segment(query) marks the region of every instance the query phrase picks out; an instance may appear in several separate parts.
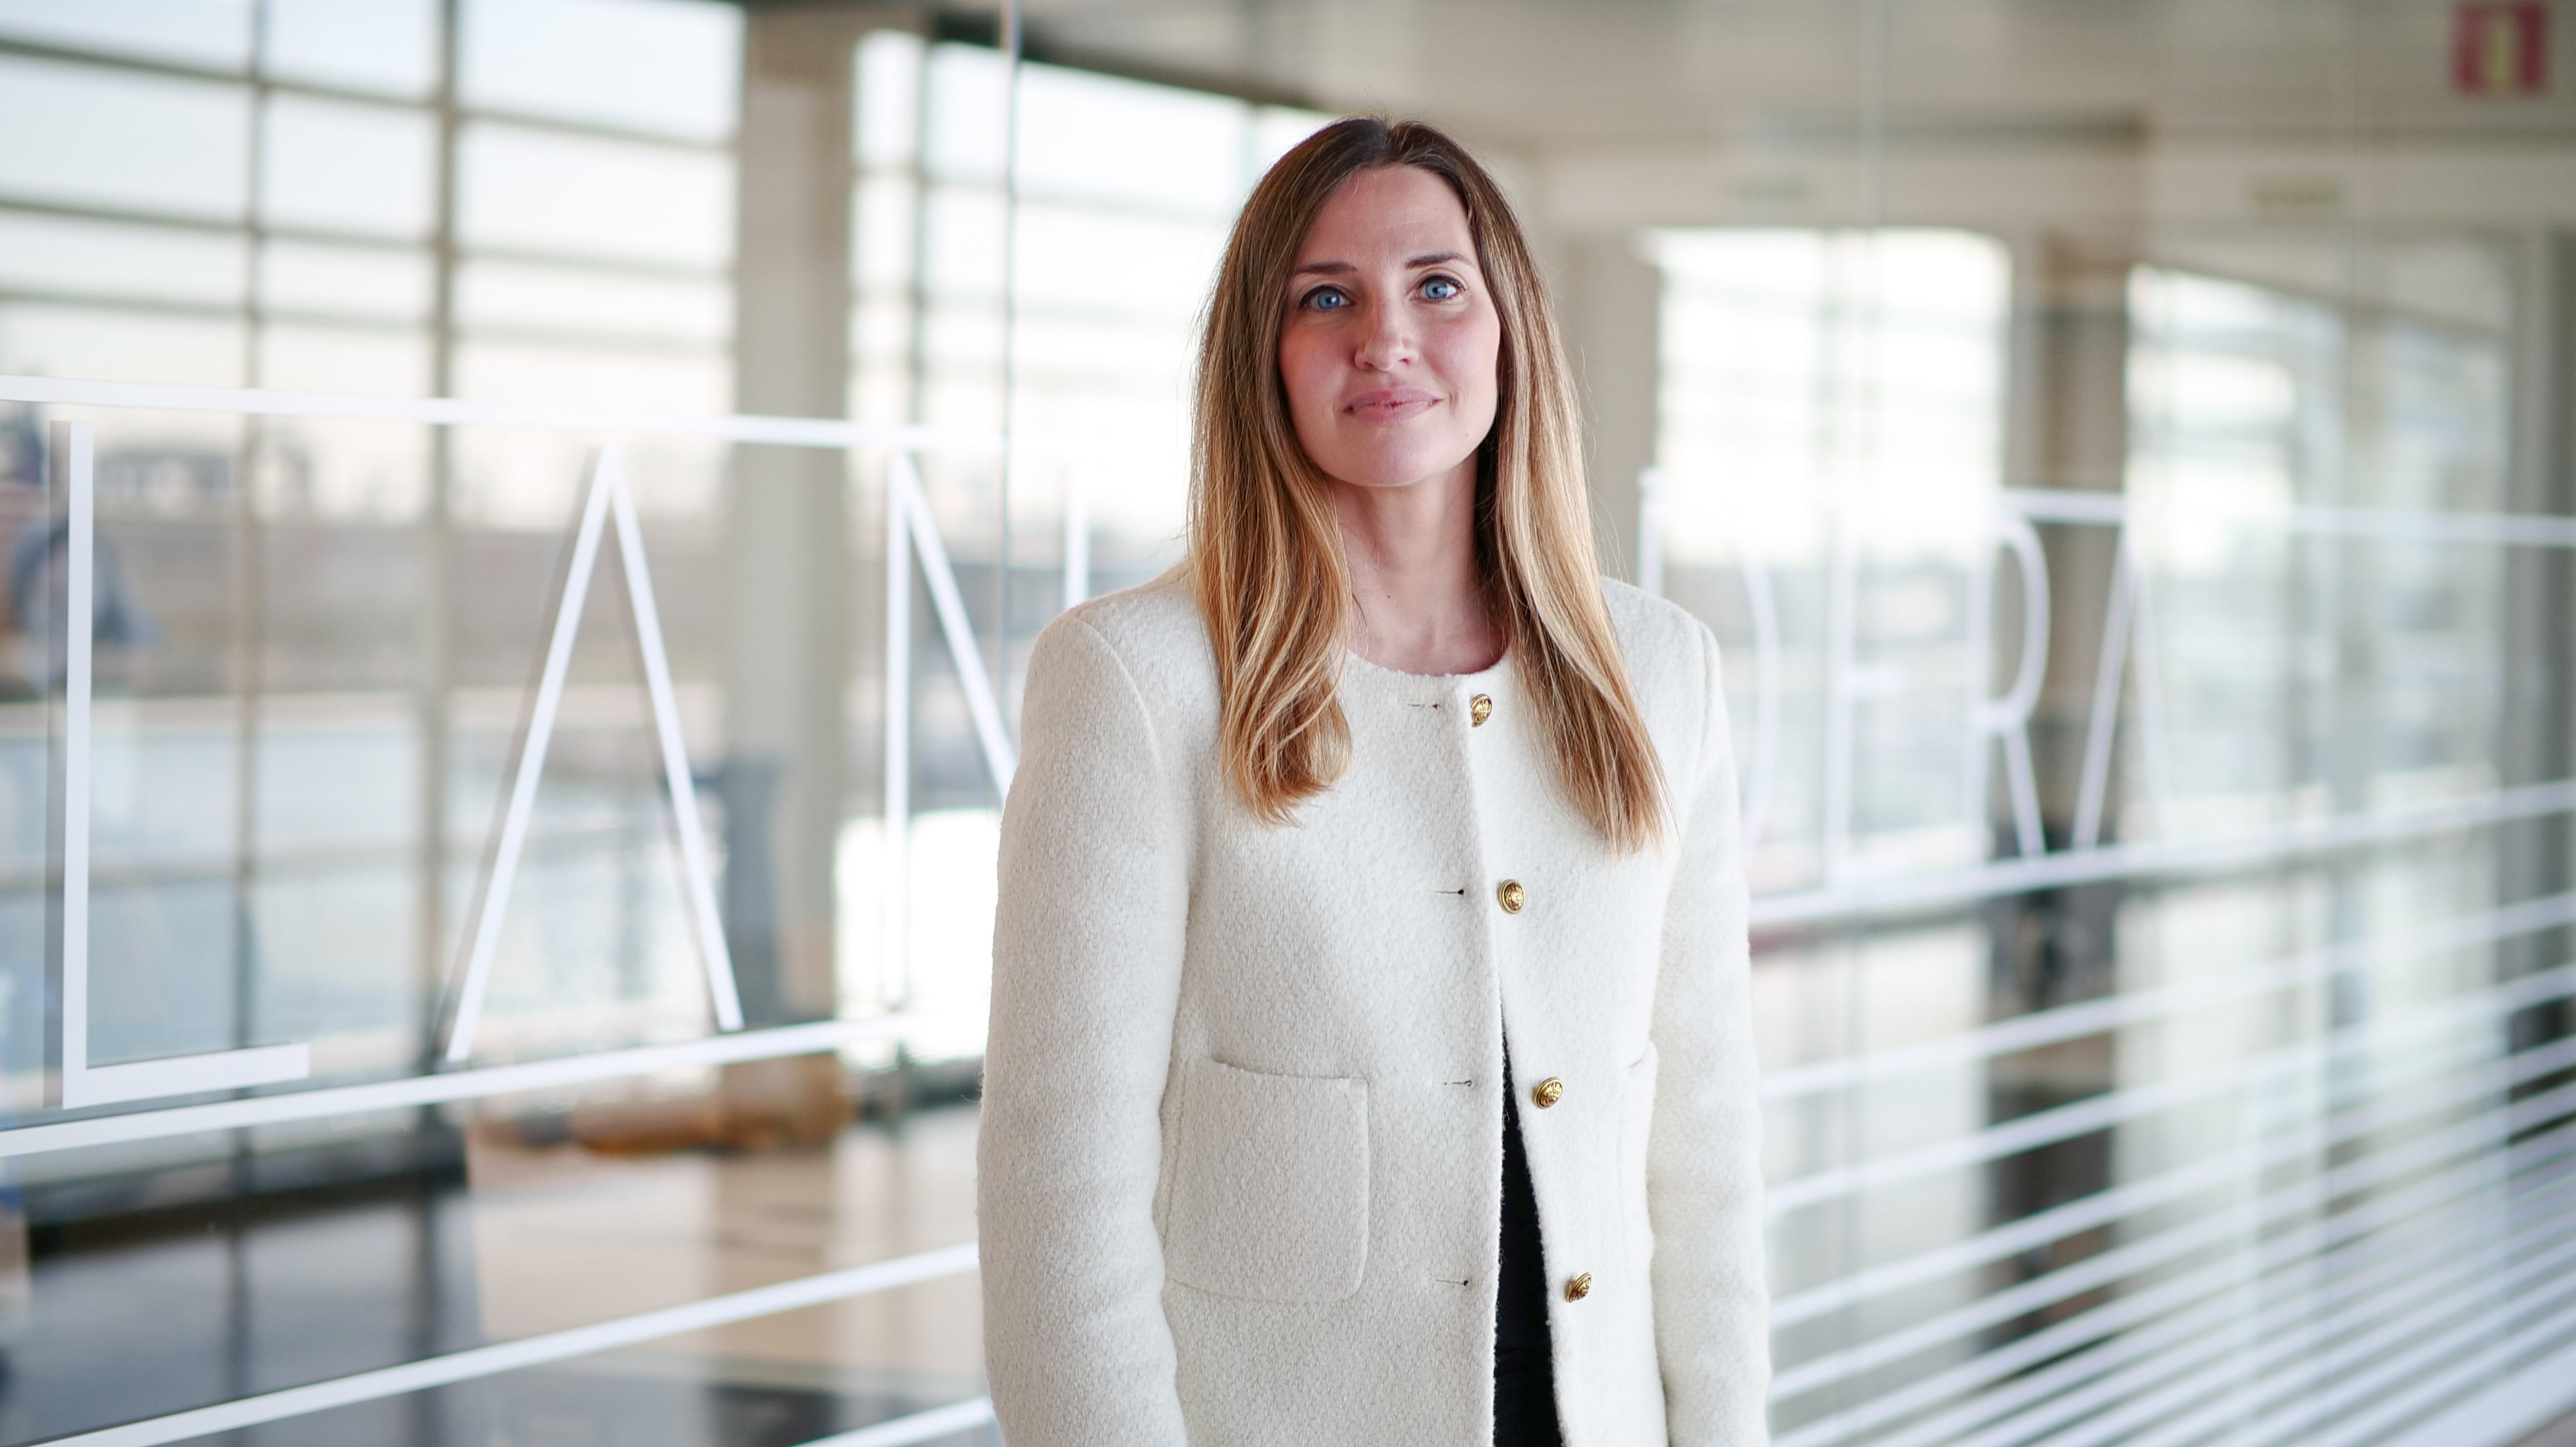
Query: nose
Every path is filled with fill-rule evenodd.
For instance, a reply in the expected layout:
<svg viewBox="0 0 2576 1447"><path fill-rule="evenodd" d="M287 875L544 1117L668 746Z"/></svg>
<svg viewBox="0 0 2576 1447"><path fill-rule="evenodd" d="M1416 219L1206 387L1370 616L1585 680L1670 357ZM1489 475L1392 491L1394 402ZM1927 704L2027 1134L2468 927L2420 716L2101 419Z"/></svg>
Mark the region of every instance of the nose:
<svg viewBox="0 0 2576 1447"><path fill-rule="evenodd" d="M1372 303L1354 355L1354 362L1361 370L1388 371L1415 358L1416 344L1409 309L1399 304L1391 305Z"/></svg>

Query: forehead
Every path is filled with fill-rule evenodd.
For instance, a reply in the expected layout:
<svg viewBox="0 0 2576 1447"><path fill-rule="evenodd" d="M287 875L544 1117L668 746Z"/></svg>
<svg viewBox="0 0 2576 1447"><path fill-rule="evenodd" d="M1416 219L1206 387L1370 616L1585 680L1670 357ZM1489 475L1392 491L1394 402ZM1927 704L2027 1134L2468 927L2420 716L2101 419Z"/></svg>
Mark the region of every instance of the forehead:
<svg viewBox="0 0 2576 1447"><path fill-rule="evenodd" d="M1414 166L1389 166L1356 173L1342 184L1319 211L1298 254L1298 263L1383 261L1444 252L1472 259L1476 253L1466 214L1453 188L1441 177Z"/></svg>

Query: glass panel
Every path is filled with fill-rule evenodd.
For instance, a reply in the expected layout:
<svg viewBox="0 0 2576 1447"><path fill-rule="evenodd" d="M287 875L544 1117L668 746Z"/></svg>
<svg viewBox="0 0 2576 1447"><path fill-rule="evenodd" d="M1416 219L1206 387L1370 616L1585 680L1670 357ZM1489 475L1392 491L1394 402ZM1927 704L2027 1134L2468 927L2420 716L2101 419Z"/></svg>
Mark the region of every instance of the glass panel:
<svg viewBox="0 0 2576 1447"><path fill-rule="evenodd" d="M276 311L328 314L405 322L425 322L432 307L434 280L429 258L418 252L326 246L272 240L261 249L260 285L263 304Z"/></svg>
<svg viewBox="0 0 2576 1447"><path fill-rule="evenodd" d="M1221 217L1244 183L1249 115L1245 106L1220 97L1047 67L1031 67L1021 83L1017 179L1022 191L1033 196L1072 195L1098 202L1119 202ZM1152 164L1139 164L1138 146L1151 146Z"/></svg>
<svg viewBox="0 0 2576 1447"><path fill-rule="evenodd" d="M1253 148L1245 169L1247 182L1257 180L1283 154L1332 118L1308 109L1270 106L1255 109Z"/></svg>
<svg viewBox="0 0 2576 1447"><path fill-rule="evenodd" d="M243 292L245 247L237 237L158 227L76 220L37 215L0 213L0 282L13 291L40 295L96 297L114 295L144 300L237 305Z"/></svg>
<svg viewBox="0 0 2576 1447"><path fill-rule="evenodd" d="M1982 831L1960 829L1967 775L1959 742L1972 659L1968 573L1981 540L1977 525L1999 488L2010 262L1993 240L1957 231L1750 229L1661 233L1653 247L1663 271L1660 437L1654 527L1664 593L1709 617L1730 645L1730 680L1744 697L1770 693L1752 703L1746 789L1759 887L1816 887L1853 870L1951 865L1983 856Z"/></svg>
<svg viewBox="0 0 2576 1447"><path fill-rule="evenodd" d="M2459 548L2361 549L2315 535L2306 499L2464 512L2492 509L2503 498L2507 370L2503 338L2488 328L2322 304L2255 284L2143 267L2132 284L2132 491L2181 522L2167 529L2171 667L2194 684L2175 700L2172 791L2176 822L2407 804L2483 794L2495 782L2487 756L2505 686L2494 653L2503 601L2495 557ZM2358 627L2371 639L2368 654L2288 691L2282 681L2303 674L2282 652L2336 648L2336 632ZM2363 686L2372 703L2356 713L2344 690ZM2345 777L2322 795L2308 785Z"/></svg>
<svg viewBox="0 0 2576 1447"><path fill-rule="evenodd" d="M781 732L811 662L848 643L844 624L780 652L739 593L775 572L785 619L834 615L803 582L881 568L881 467L844 482L834 453L778 536L819 546L800 573L727 557L743 497L780 496L777 458L702 438L615 438L660 608L648 648L613 527L587 588L509 902L499 909L473 1062L563 1058L627 1044L705 1042L714 1010L646 656L668 662L681 760L751 1023L871 1017L908 994L955 1017L901 1060L890 1040L427 1110L338 1109L244 1131L53 1151L0 1163L0 1438L33 1441L971 1239L972 1058L981 1043L979 977L898 965L974 953L991 906L992 793L973 750L927 749L912 923L894 951L871 921L887 850L864 848L839 755L881 753L868 683L822 686L819 735ZM0 837L46 850L49 766L63 739L41 603L48 594L44 424L71 415L99 422L101 589L91 1041L98 1062L235 1060L242 1044L304 1051L290 1094L423 1074L437 1057L482 909L601 442L587 433L0 408L2 536L20 558L0 691ZM433 234L438 128L429 110L273 93L257 167L245 156L247 87L213 87L230 129L153 99L156 77L41 65L72 100L11 88L25 127L123 117L80 155L0 169L0 370L397 396L429 394L702 416L733 404L732 157L700 143L732 130L740 14L722 7L605 5L488 23L471 103L692 138L674 147L473 120L459 160L461 257L335 240ZM521 1440L577 1414L623 1439L695 1430L726 1441L741 1415L814 1437L973 1397L981 1384L974 1281L952 1265L921 1284L572 1364L358 1405L260 1430L368 1440ZM48 1095L58 996L47 970L48 857L0 863L0 1060L10 1127L81 1118ZM426 92L435 9L331 13L281 0L268 13L273 73L399 96ZM572 25L582 53L666 61L548 75L500 52ZM97 205L192 212L207 229L171 230L59 213ZM994 495L990 467L942 476L942 511ZM861 1097L914 1120L909 1144L853 1122ZM924 687L942 740L962 740L954 681ZM175 154L186 184L118 173ZM265 175L253 233L238 189ZM86 1111L156 1111L168 1097Z"/></svg>
<svg viewBox="0 0 2576 1447"><path fill-rule="evenodd" d="M866 168L908 165L918 153L921 116L921 68L925 46L919 37L898 30L872 32L859 43L855 65L857 92L853 109L858 163Z"/></svg>
<svg viewBox="0 0 2576 1447"><path fill-rule="evenodd" d="M457 394L481 400L609 408L645 403L685 413L713 414L725 412L730 392L729 370L721 355L668 351L594 349L494 340L478 340L458 346L456 358ZM531 445L542 452L552 444Z"/></svg>
<svg viewBox="0 0 2576 1447"><path fill-rule="evenodd" d="M343 326L297 326L278 323L263 329L259 351L261 384L291 390L326 390L357 394L420 396L428 390L429 350L416 335Z"/></svg>
<svg viewBox="0 0 2576 1447"><path fill-rule="evenodd" d="M476 331L589 336L721 346L732 328L731 295L720 284L657 277L608 274L589 269L479 260L461 268L457 303L461 318Z"/></svg>
<svg viewBox="0 0 2576 1447"><path fill-rule="evenodd" d="M260 509L281 527L293 521L326 518L381 523L417 520L428 498L429 443L409 425L337 420L301 419L267 424L257 479ZM333 636L335 647L363 648L375 673L402 672L399 630L386 628L380 638L340 633L347 602L335 599L335 607L295 615L300 626L316 627ZM289 357L270 352L265 366L286 385L314 380L306 365L339 363L351 339L344 334L323 333L309 349L288 347ZM321 574L334 588L349 593L365 592L375 567L389 568L388 582L421 564L417 557L327 567ZM378 545L371 535L346 554L353 560L371 557L364 549ZM391 373L397 359L383 355L374 361ZM271 660L268 678L293 667ZM395 345L369 337L365 341L390 353ZM396 551L406 545L396 538L381 544ZM416 367L423 359L415 349L411 360Z"/></svg>
<svg viewBox="0 0 2576 1447"><path fill-rule="evenodd" d="M224 386L241 385L243 379L244 332L239 322L32 303L0 303L0 357L11 373Z"/></svg>
<svg viewBox="0 0 2576 1447"><path fill-rule="evenodd" d="M436 81L438 0L265 0L268 9L266 67L275 76L410 98L426 96Z"/></svg>
<svg viewBox="0 0 2576 1447"><path fill-rule="evenodd" d="M1178 558L1197 312L1235 207L1265 165L1326 118L1270 97L1358 98L1475 136L1531 228L1580 375L1603 548L1720 636L1747 806L1781 1447L2239 1443L2507 1447L2571 1404L2569 666L2576 537L2566 447L2566 93L2546 6L1949 8L1873 0L1627 13L1505 9L1424 30L1449 67L1307 7L1054 8L1026 39L1133 75L1208 76L1231 94L1006 59L953 13L925 32L868 30L876 11L671 0L121 0L1 8L0 373L602 410L638 423L503 425L0 403L0 1444L36 1443L493 1343L690 1307L702 1329L240 1429L257 1442L808 1444L983 1394L971 1171L1000 817L977 676L1014 737L1029 640L1068 600L1145 580ZM64 1105L68 513L55 422L97 429L89 1046L106 1066L282 1046L296 1068ZM900 473L881 446L737 444L705 425L731 409L820 412L845 388L852 418L969 432L917 458L928 528L888 536ZM729 1320L724 1295L921 1253L923 1281ZM448 53L461 56L455 128L434 107ZM725 959L746 1029L718 1029ZM463 978L489 965L470 1033Z"/></svg>
<svg viewBox="0 0 2576 1447"><path fill-rule="evenodd" d="M719 155L477 123L466 132L460 160L460 228L469 242L486 247L655 263L698 269L720 268L732 255L732 165Z"/></svg>
<svg viewBox="0 0 2576 1447"><path fill-rule="evenodd" d="M463 92L468 104L501 112L550 117L707 141L721 140L733 129L738 106L741 42L740 14L731 7L675 0L467 0L464 25Z"/></svg>
<svg viewBox="0 0 2576 1447"><path fill-rule="evenodd" d="M262 172L262 208L273 224L416 238L431 229L435 182L435 126L423 113L282 95L269 100L267 149Z"/></svg>
<svg viewBox="0 0 2576 1447"><path fill-rule="evenodd" d="M229 522L236 502L241 428L220 419L185 419L166 426L109 433L96 454L97 540L94 566L97 712L93 786L93 1013L86 1043L100 1065L274 1043L243 1004L255 991L255 962L237 925L231 869L240 816L239 717L216 701L234 678L240 614ZM53 607L61 582L30 576L25 595ZM28 619L31 634L48 636L55 617L40 606ZM67 542L56 543L50 570L62 569Z"/></svg>
<svg viewBox="0 0 2576 1447"><path fill-rule="evenodd" d="M2516 604L2567 586L2567 494L2555 455L2516 454L2514 400L2540 362L2514 339L2540 298L2528 257L2371 165L2356 125L2500 126L2439 86L2446 37L2422 15L2173 13L2012 40L1902 5L1830 12L1803 35L1850 43L1848 66L1825 66L1749 18L1733 32L1812 97L1715 148L1723 225L1660 232L1660 446L1641 521L1662 589L1719 631L1759 835L1751 860L1773 1224L1774 1430L1782 1443L2512 1442L2571 1403L2558 1383L2571 1324L2544 1301L2502 1327L2484 1303L2519 1294L2477 1243L2504 1231L2542 1251L2564 1241L2565 856L2508 817L2564 805L2563 639L2515 625ZM2086 132L2062 97L2080 90L2149 127L2138 143ZM1948 127L1981 91L2024 109L1973 141ZM1848 155L1816 118L1852 82ZM1559 169L1615 196L1621 170ZM2028 146L2017 127L2041 115L2057 150ZM2251 160L2252 137L2296 134L2295 146ZM2150 154L2152 175L2132 191L2117 169Z"/></svg>
<svg viewBox="0 0 2576 1447"><path fill-rule="evenodd" d="M497 1060L538 1058L649 1041L703 1037L712 1024L676 849L659 789L661 761L626 612L623 552L602 559L582 610L559 717L529 817L528 843L500 930L478 1048ZM518 541L518 597L489 597L474 639L479 663L487 658L493 685L459 721L459 790L477 802L460 813L467 820L495 818L506 788L525 702L500 681L534 676L554 613L542 592L555 570L534 566L560 539L539 535ZM691 556L666 535L647 542L666 607L688 599ZM504 539L493 538L481 576L491 580L505 562Z"/></svg>
<svg viewBox="0 0 2576 1447"><path fill-rule="evenodd" d="M239 88L16 56L0 56L0 190L39 200L118 207L154 214L236 218L243 204L247 162L248 101Z"/></svg>
<svg viewBox="0 0 2576 1447"><path fill-rule="evenodd" d="M53 46L215 66L238 67L247 63L251 47L251 7L234 0L89 0L73 6L43 0L0 0L0 34Z"/></svg>
<svg viewBox="0 0 2576 1447"><path fill-rule="evenodd" d="M1008 67L998 53L979 47L943 44L930 49L923 83L926 88L923 162L926 169L945 180L1000 182L1009 161L1010 130L1007 124L1010 76Z"/></svg>

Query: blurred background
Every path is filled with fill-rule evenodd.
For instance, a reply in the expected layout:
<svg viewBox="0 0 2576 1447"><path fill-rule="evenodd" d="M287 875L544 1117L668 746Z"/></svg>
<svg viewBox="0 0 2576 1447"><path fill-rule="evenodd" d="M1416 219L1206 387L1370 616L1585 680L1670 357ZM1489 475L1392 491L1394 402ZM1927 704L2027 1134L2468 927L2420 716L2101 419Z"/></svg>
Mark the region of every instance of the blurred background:
<svg viewBox="0 0 2576 1447"><path fill-rule="evenodd" d="M984 1441L971 1166L997 830L1027 645L1067 602L1148 579L1179 558L1190 343L1231 214L1269 160L1335 114L1389 110L1450 126L1503 176L1546 263L1583 383L1603 567L1694 609L1722 638L1749 813L1782 1445L2576 1442L2576 560L2576 13L2552 0L1031 0L1027 11L701 0L0 0L0 1193L0 1442L766 1447ZM608 450L642 550L583 519ZM723 1031L709 981L730 972L745 1028Z"/></svg>

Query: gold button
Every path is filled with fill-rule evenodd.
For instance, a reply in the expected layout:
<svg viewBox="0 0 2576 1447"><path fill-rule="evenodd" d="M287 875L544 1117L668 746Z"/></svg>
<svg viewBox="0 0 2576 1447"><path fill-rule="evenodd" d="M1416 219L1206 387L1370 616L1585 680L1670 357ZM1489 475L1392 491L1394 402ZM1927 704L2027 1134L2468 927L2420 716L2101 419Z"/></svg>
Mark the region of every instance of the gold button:
<svg viewBox="0 0 2576 1447"><path fill-rule="evenodd" d="M1540 1109L1551 1108L1564 1094L1564 1085L1560 1078L1551 1076L1536 1084L1531 1091L1533 1102Z"/></svg>
<svg viewBox="0 0 2576 1447"><path fill-rule="evenodd" d="M1593 1279L1591 1273L1581 1273L1568 1280L1564 1289L1565 1298L1570 1302L1584 1299L1591 1290Z"/></svg>
<svg viewBox="0 0 2576 1447"><path fill-rule="evenodd" d="M1471 720L1471 726L1480 726L1490 718L1493 708L1493 702L1489 695L1477 694L1470 699L1469 709Z"/></svg>
<svg viewBox="0 0 2576 1447"><path fill-rule="evenodd" d="M1506 913L1518 913L1525 907L1527 896L1524 886L1516 880L1504 880L1498 888L1496 897Z"/></svg>

